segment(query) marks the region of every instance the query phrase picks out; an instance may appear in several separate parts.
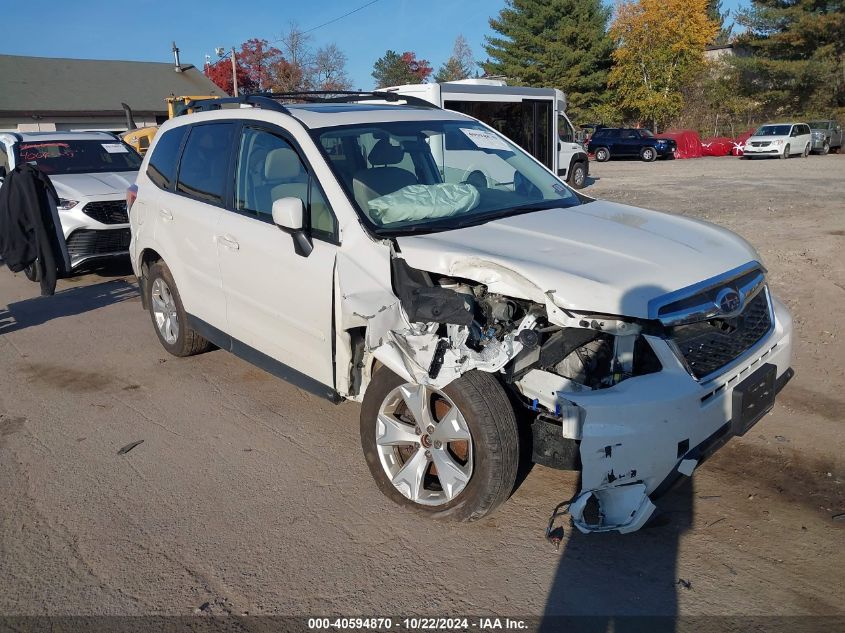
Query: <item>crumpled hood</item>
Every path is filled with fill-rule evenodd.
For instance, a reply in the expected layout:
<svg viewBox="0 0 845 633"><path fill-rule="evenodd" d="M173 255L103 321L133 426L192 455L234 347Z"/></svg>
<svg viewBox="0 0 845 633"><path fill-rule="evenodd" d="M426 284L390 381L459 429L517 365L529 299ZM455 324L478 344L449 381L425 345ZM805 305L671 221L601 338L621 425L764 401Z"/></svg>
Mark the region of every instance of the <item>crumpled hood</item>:
<svg viewBox="0 0 845 633"><path fill-rule="evenodd" d="M114 172L87 174L65 174L51 175L50 178L60 197L68 199L79 200L86 197L116 194L124 196L128 187L134 183L138 172L133 170L123 172Z"/></svg>
<svg viewBox="0 0 845 633"><path fill-rule="evenodd" d="M431 272L470 279L488 285L489 291L543 302L550 296L556 305L566 309L647 318L649 300L715 276L759 258L755 250L744 240L732 232L712 224L669 214L603 201L595 201L575 207L534 212L494 221L478 226L426 235L396 238L402 255L412 267Z"/></svg>

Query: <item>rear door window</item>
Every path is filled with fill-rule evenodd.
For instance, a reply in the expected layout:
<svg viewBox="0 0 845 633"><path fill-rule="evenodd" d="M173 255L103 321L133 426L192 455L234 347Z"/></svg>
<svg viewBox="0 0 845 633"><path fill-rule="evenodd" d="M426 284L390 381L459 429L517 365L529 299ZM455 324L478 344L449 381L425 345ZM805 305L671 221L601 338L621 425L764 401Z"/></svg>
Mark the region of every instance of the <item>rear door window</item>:
<svg viewBox="0 0 845 633"><path fill-rule="evenodd" d="M147 169L147 175L159 188L169 190L175 179L178 163L179 151L184 137L189 128L188 126L181 126L164 133L158 141L150 158Z"/></svg>
<svg viewBox="0 0 845 633"><path fill-rule="evenodd" d="M229 122L197 125L192 128L187 139L180 163L176 190L198 200L217 205L222 205L227 183L227 176L236 124Z"/></svg>

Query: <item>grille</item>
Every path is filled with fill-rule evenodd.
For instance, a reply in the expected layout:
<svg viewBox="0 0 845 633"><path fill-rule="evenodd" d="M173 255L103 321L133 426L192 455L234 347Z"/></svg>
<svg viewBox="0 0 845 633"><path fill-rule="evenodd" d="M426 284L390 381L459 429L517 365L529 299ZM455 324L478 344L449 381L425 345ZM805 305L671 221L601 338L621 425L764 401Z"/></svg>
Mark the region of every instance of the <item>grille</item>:
<svg viewBox="0 0 845 633"><path fill-rule="evenodd" d="M730 319L716 319L674 327L671 336L687 363L694 377L701 379L726 366L761 340L771 327L771 321L768 297L766 291L762 290L749 302L742 314Z"/></svg>
<svg viewBox="0 0 845 633"><path fill-rule="evenodd" d="M770 145L772 143L769 141L766 141L762 142L753 142L750 144L754 147L766 147Z"/></svg>
<svg viewBox="0 0 845 633"><path fill-rule="evenodd" d="M129 223L125 200L118 200L116 201L106 201L90 202L85 205L82 210L88 216L104 224L116 224Z"/></svg>
<svg viewBox="0 0 845 633"><path fill-rule="evenodd" d="M131 238L130 229L99 230L80 229L72 233L67 240L68 253L72 261L76 261L93 256L120 253L128 251Z"/></svg>

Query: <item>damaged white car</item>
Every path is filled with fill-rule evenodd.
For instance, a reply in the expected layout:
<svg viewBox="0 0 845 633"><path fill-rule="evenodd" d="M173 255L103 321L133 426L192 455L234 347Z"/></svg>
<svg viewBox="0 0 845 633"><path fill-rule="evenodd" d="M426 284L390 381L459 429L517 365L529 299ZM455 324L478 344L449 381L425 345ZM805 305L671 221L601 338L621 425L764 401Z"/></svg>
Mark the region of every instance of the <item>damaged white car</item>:
<svg viewBox="0 0 845 633"><path fill-rule="evenodd" d="M159 340L169 352L183 357L218 346L323 397L361 401L361 440L366 460L379 488L391 499L431 516L473 521L490 512L510 496L526 440L536 463L581 471L581 490L569 509L581 531L633 531L644 525L654 510L653 500L680 475L688 475L731 436L742 434L772 408L776 392L790 379L791 319L786 307L770 294L760 257L745 240L717 226L663 213L594 200L573 192L534 158L489 127L469 117L402 97L403 105L370 101L397 100L397 96L374 93L294 105L276 95L192 103L195 112L164 123L129 194L133 263Z"/></svg>

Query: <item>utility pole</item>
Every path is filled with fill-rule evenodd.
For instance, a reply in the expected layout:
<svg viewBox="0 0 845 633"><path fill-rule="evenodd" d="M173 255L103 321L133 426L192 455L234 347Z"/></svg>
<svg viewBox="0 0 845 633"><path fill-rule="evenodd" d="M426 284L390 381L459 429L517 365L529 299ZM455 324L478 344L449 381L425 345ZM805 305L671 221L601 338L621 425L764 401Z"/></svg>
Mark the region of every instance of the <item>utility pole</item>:
<svg viewBox="0 0 845 633"><path fill-rule="evenodd" d="M233 46L231 50L231 59L233 78L233 96L237 97L239 93L238 92L238 86L236 68L237 70L236 62L236 58L235 47Z"/></svg>

